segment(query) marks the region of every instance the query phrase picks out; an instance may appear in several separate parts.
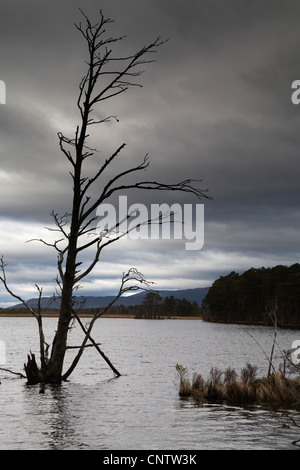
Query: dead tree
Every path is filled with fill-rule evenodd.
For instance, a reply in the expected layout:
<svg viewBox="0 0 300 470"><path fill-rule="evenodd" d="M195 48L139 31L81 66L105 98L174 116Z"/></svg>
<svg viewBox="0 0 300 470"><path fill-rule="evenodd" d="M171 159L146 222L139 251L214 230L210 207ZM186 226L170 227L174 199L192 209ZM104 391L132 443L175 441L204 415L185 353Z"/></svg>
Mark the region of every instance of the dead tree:
<svg viewBox="0 0 300 470"><path fill-rule="evenodd" d="M108 171L124 149L125 143L120 144L106 159L99 162L98 170L91 176L83 176L88 174L87 162L96 152L89 144L89 133L91 129L111 121L118 121L117 116L108 116L98 120L93 111L103 103L115 98L132 87L141 86L136 80L143 71L141 67L154 61L152 56L166 41L158 38L131 55L114 57L113 46L125 37L111 37L107 35L106 28L113 21L104 17L101 11L98 22L94 25L82 10L82 23L75 25L82 36L87 47L87 70L80 83L77 104L79 115L79 122L72 138L58 133L59 146L71 168L70 172L73 184L73 199L70 213L62 216L53 211L52 215L55 226L49 230L58 232L59 236L54 242L40 241L56 250L58 271L57 282L60 299L60 308L57 328L52 344L50 356L46 358L41 315L32 311L39 323L41 359L40 380L44 383L59 383L70 374L63 374L63 367L67 344L68 334L71 320L75 317L73 305L74 291L80 283L93 269L98 262L103 249L119 239L121 235L111 238L97 232L95 224L97 219L96 212L98 206L120 191L137 190L179 191L192 194L198 198L208 198L207 191L195 187L192 180L186 179L176 184L167 184L155 181L146 181L128 182L127 177L147 169L149 162L147 154L139 164L108 177ZM145 281L135 270L129 270L128 275L123 276L120 294L129 287L124 287L124 282L137 282L140 287ZM83 269L80 257L93 247L94 255L87 266ZM85 337L79 354L81 355L88 339L90 340L93 321L85 333ZM2 281L8 290L3 263L2 264Z"/></svg>

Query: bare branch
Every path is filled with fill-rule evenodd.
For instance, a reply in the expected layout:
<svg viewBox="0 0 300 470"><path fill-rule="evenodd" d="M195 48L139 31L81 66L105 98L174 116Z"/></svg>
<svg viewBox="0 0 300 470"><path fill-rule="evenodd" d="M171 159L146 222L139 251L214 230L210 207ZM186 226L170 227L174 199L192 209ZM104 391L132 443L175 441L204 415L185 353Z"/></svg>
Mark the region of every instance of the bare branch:
<svg viewBox="0 0 300 470"><path fill-rule="evenodd" d="M11 373L12 374L17 375L21 378L26 378L26 376L25 376L21 373L12 371L12 370L5 368L0 368L0 370Z"/></svg>
<svg viewBox="0 0 300 470"><path fill-rule="evenodd" d="M123 80L123 77L135 77L141 74L141 72L131 72L131 69L139 65L146 64L154 61L145 59L141 60L141 57L145 56L146 54L155 52L158 47L164 44L167 40L161 40L161 38L157 38L157 39L147 46L145 46L139 51L133 55L128 57L122 58L118 58L118 60L129 61L128 65L124 69L120 71L113 72L109 71L110 73L104 72L105 75L109 75L114 74L115 78L91 100L91 105L104 100L111 98L120 94L127 90L129 86L141 86L141 85L127 81ZM109 92L114 89L118 90L112 93ZM108 60L113 61L113 57ZM100 75L100 69L97 74Z"/></svg>
<svg viewBox="0 0 300 470"><path fill-rule="evenodd" d="M36 285L39 295L38 300L38 308L37 312L21 297L13 292L8 286L6 278L5 268L6 266L4 262L3 255L0 261L0 268L2 272L2 276L0 276L0 279L8 293L13 297L20 301L29 311L36 319L38 323L40 344L40 356L42 369L45 367L47 359L47 353L49 346L45 341L42 322L41 307L42 288Z"/></svg>
<svg viewBox="0 0 300 470"><path fill-rule="evenodd" d="M6 264L5 265L3 255L0 260L0 269L2 272L2 276L0 276L0 280L3 284L7 292L13 297L20 301L36 318L38 317L38 313L30 306L28 305L26 301L19 296L13 292L11 290L8 286L6 276L5 270Z"/></svg>
<svg viewBox="0 0 300 470"><path fill-rule="evenodd" d="M194 195L199 199L205 198L206 199L213 199L207 195L208 189L203 190L199 188L192 186L190 183L198 180L192 180L188 179L181 182L173 184L169 184L161 183L154 181L145 181L139 182L134 184L117 186L110 189L107 193L103 198L104 199L111 196L111 194L117 191L123 190L134 189L152 190L159 191L178 191L183 192L190 193Z"/></svg>
<svg viewBox="0 0 300 470"><path fill-rule="evenodd" d="M66 350L67 349L78 349L82 348L82 345L78 346L67 346ZM95 345L93 344L87 344L83 346L85 347L83 348L91 347L95 347ZM100 343L94 343L98 346L99 346L102 344Z"/></svg>
<svg viewBox="0 0 300 470"><path fill-rule="evenodd" d="M74 278L74 285L76 284L89 274L93 269L97 263L98 263L101 250L101 246L100 245L101 241L100 239L96 239L90 246L93 244L97 243L97 246L95 256L93 260L90 264L88 268L80 275ZM87 245L86 248L88 247Z"/></svg>
<svg viewBox="0 0 300 470"><path fill-rule="evenodd" d="M92 178L89 178L89 180L85 187L83 189L81 193L81 200L84 195L88 189L99 177L104 171L107 167L118 155L125 146L127 144L123 143L105 162L98 171ZM84 217L83 214L84 205L83 205L80 216L81 220L81 223L89 214L95 210L96 209L89 210Z"/></svg>
<svg viewBox="0 0 300 470"><path fill-rule="evenodd" d="M71 154L70 151L68 151L64 148L63 143L64 142L70 145L75 145L74 141L72 139L68 139L59 132L58 135L60 148L62 151L66 156L71 163L73 167L75 167L75 163Z"/></svg>

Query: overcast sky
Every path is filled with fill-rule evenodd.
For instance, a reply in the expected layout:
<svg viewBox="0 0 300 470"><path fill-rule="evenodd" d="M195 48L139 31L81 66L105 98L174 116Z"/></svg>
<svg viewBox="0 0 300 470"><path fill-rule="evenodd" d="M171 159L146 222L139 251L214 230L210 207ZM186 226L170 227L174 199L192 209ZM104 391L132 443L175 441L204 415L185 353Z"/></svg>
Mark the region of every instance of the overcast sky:
<svg viewBox="0 0 300 470"><path fill-rule="evenodd" d="M202 179L200 187L208 189L213 201L199 201L181 194L129 193L130 202L158 203L205 204L205 238L202 250L187 250L183 240L129 240L114 244L103 253L102 260L84 284L81 293L87 295L103 295L116 293L123 272L134 265L160 289L177 289L209 286L217 278L234 270L241 273L252 267L270 267L278 264L289 265L299 262L300 188L300 107L291 103L292 82L300 78L300 1L294 0L88 0L82 2L71 0L1 0L0 35L0 79L6 83L6 104L0 104L0 244L7 266L7 278L14 291L26 299L36 296L35 283L44 288L45 296L54 293L56 272L56 254L49 248L36 242L26 243L31 238L47 238L48 233L43 227L51 225L50 211L54 210L61 214L70 211L72 184L69 164L59 149L57 132L73 137L79 118L77 107L78 85L85 70L86 48L82 37L73 24L82 20L78 7L82 7L93 23L97 21L99 9L115 22L108 27L108 35L127 36L118 46L118 54L135 52L158 36L171 39L155 54L156 62L144 67L145 73L139 78L142 88L132 88L97 111L100 116L117 114L119 121L93 128L93 138L99 150L90 163L91 171L125 141L122 165L139 164L147 152L151 161L147 176L170 184L187 178ZM0 307L17 303L0 287Z"/></svg>

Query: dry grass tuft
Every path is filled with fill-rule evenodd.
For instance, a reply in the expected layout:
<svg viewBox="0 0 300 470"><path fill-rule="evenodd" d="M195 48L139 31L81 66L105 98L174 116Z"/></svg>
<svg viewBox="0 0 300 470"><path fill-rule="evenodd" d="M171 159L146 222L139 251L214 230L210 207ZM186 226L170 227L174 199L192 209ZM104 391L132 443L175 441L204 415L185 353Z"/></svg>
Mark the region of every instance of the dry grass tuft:
<svg viewBox="0 0 300 470"><path fill-rule="evenodd" d="M300 407L300 378L290 379L286 378L281 371L275 371L267 377L256 378L257 367L248 364L242 369L239 380L238 375L234 369L229 368L223 372L217 368L212 368L210 372L208 380L204 380L200 374L194 374L191 382L188 377L188 370L182 366L177 365L176 369L180 379L179 395L185 398L189 397L194 399L197 403L212 402L218 403L223 402L233 405L244 404L261 404Z"/></svg>

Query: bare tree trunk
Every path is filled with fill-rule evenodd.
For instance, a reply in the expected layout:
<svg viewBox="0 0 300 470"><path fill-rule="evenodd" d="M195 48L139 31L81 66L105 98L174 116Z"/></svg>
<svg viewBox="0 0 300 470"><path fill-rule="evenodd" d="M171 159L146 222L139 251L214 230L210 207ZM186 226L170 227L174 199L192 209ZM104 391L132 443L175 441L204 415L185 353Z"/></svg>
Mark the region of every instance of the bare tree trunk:
<svg viewBox="0 0 300 470"><path fill-rule="evenodd" d="M65 274L64 273L59 316L58 325L54 340L53 341L52 350L46 373L46 382L57 383L61 381L64 361L67 345L67 341L69 329L69 325L72 318L72 305L74 281L76 266L76 246L77 238L75 233L71 244L71 234L70 237L69 248ZM77 232L74 228L73 232Z"/></svg>
<svg viewBox="0 0 300 470"><path fill-rule="evenodd" d="M54 338L52 346L52 350L49 362L46 369L45 378L45 383L59 383L61 382L64 360L67 346L67 342L69 326L69 322L64 314L64 312L61 308L57 331Z"/></svg>
<svg viewBox="0 0 300 470"><path fill-rule="evenodd" d="M35 357L35 355L31 353L31 355L28 355L28 359L27 364L24 364L24 368L26 373L27 381L28 385L33 385L44 382L44 378L40 370L37 365Z"/></svg>
<svg viewBox="0 0 300 470"><path fill-rule="evenodd" d="M77 161L74 174L73 203L72 218L68 244L68 251L65 272L62 278L62 285L61 302L59 316L58 326L52 346L52 350L46 373L46 382L55 383L59 383L62 379L62 374L64 361L67 345L67 341L69 329L69 325L72 318L72 304L74 283L76 272L77 245L79 233L79 223L78 225L80 202L80 182L81 176L82 154L83 139L86 131L86 126L83 124L82 131L83 136L81 139L82 143L77 147Z"/></svg>

